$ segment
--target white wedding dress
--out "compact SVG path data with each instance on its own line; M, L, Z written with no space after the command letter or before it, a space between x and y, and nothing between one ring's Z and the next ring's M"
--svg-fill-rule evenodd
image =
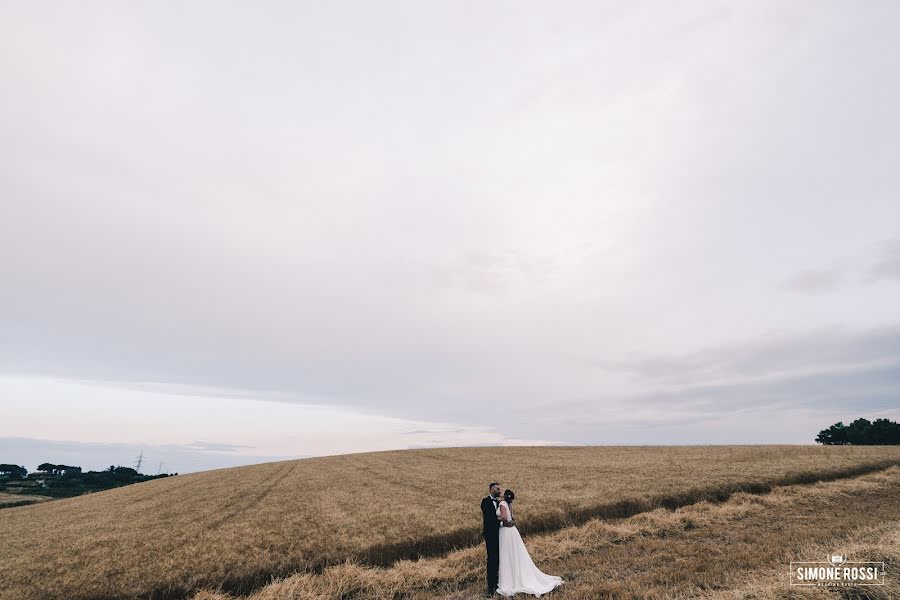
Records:
M499 532L499 575L497 592L504 596L513 596L517 593L525 593L540 597L564 582L560 577L545 574L535 566L516 527L507 527L501 526ZM510 510L506 501L501 501L496 513L500 516L501 507L505 505Z

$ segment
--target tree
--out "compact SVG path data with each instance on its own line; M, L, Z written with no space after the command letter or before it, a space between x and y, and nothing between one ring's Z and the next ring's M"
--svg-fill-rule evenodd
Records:
M884 418L874 420L869 430L869 436L872 444L883 445L900 445L900 424L896 423Z
M840 421L824 430L820 431L815 440L818 443L825 445L846 445L850 443L847 436L846 426Z
M859 418L852 422L847 428L847 438L852 445L869 445L869 430L871 427L871 422L863 418Z
M61 464L43 463L36 468L38 472L55 475L71 475L81 473L81 467Z
M78 466L58 465L59 470L60 474L64 477L72 477L80 475L82 472L82 468Z
M820 431L815 440L818 443L826 445L900 445L900 424L883 418L871 422L864 418L860 418L847 425L839 422L824 430Z
M18 465L8 464L0 464L0 476L4 475L17 478L22 478L26 477L28 472L26 468Z
M128 467L119 466L114 469L114 473L117 478L135 478L139 476L139 473L135 469Z

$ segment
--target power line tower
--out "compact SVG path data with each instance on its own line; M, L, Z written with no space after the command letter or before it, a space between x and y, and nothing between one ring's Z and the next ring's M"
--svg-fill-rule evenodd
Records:
M160 475L162 470L162 466L164 463L165 462L161 460L159 464L157 475Z
M143 451L141 450L140 454L136 461L135 466L136 469L139 474L140 472L141 466L143 463Z

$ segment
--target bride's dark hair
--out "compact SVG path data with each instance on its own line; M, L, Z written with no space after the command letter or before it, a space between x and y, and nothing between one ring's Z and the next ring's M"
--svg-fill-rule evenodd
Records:
M506 489L504 493L504 499L509 503L513 501L515 497L515 495L513 491L509 489Z

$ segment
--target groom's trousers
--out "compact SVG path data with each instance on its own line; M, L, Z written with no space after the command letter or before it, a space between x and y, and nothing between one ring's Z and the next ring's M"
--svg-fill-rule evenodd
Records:
M485 536L485 541L487 553L487 593L492 594L496 591L498 583L499 559L499 531L495 530Z

